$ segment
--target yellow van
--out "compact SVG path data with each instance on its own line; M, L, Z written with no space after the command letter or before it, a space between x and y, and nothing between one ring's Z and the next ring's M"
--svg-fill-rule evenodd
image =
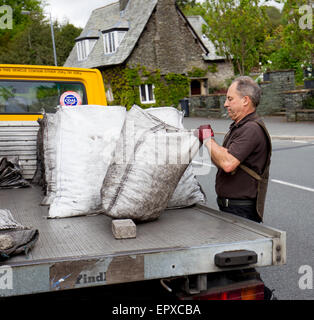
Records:
M42 116L43 111L48 113L55 112L57 105L77 105L81 104L100 105L107 105L102 76L97 69L86 69L44 66L20 65L0 65L0 121L35 121Z
M44 66L18 65L0 65L0 157L17 158L21 167L24 178L28 179L32 179L37 167L37 134L39 127L38 119L43 117L43 112L50 113L55 112L58 105L76 105L85 104L107 106L104 86L102 77L99 71L95 69L84 69Z

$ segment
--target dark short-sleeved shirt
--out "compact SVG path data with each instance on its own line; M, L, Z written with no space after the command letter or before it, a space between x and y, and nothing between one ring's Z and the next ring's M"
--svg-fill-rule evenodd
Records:
M268 152L268 144L266 136L262 128L253 120L259 118L254 111L241 120L238 124L232 123L223 143L223 147L227 148L229 153L239 160L242 163L259 174L263 174L262 173L266 164ZM221 197L233 199L255 199L257 195L257 180L252 177L241 168L237 168L235 173L227 173L220 169L219 168L216 177L216 192L218 197Z

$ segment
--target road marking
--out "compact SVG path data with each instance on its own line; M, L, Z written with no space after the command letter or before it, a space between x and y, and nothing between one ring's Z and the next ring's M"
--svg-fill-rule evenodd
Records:
M295 143L306 144L314 144L312 143L307 141L301 140L294 140L291 142Z
M295 184L289 183L284 181L273 179L271 179L272 182L285 185L288 186L296 188L307 191L314 192L314 189L312 188L302 186Z
M271 183L272 182L288 186L303 190L311 192L314 192L314 189L312 188L307 187L295 184L294 184L287 182L275 179L271 179ZM200 166L206 166L215 168L216 166L213 165L209 163L205 163L200 161L193 160L192 163L192 164Z
M276 152L277 151L283 151L287 150L298 149L308 147L314 147L314 144L301 144L303 145L299 145L290 147L273 148L272 151Z

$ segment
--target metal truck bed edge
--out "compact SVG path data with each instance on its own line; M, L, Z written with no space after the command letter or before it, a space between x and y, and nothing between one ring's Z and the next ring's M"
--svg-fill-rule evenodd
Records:
M33 249L26 255L18 255L7 260L0 265L5 265L13 275L12 289L0 289L0 296L10 296L84 287L146 280L223 271L236 268L223 268L216 266L214 259L216 254L227 251L246 250L254 251L257 255L257 263L248 267L256 267L286 264L286 236L285 232L200 205L188 208L169 210L164 211L158 220L137 225L137 235L136 239L118 240L114 239L111 229L112 219L104 215L100 215L59 219L47 219L48 209L39 205L43 197L40 187L33 186L25 189L0 190L0 208L10 210L14 218L22 224L39 230L39 238Z

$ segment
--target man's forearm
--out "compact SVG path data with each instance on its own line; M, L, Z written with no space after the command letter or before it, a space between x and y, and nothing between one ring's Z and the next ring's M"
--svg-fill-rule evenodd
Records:
M211 157L212 162L219 168L223 169L226 172L231 172L235 170L240 163L238 159L237 159L229 153L227 149L217 144L215 140L213 139L208 139L205 143Z
M212 145L213 141L215 144L215 140L213 139L209 139L205 141L204 140L204 144L208 150L209 154L211 158L212 163L218 168L220 168L220 167L217 160L215 161L213 157L212 158L212 154L211 150L213 143Z

